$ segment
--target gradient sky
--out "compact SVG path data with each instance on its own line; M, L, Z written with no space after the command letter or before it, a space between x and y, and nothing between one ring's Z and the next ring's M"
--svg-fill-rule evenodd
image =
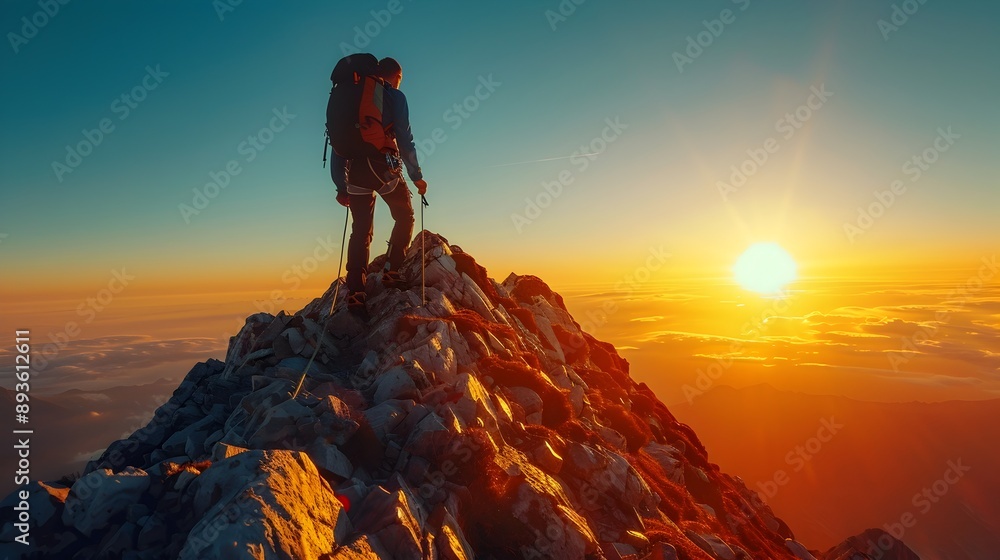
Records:
M886 40L876 22L892 17L892 2L586 2L553 28L545 12L558 9L558 2L457 3L404 1L386 26L368 25L379 32L365 49L401 60L415 137L426 140L437 127L448 137L422 162L430 186L427 225L478 256L490 269L537 273L558 284L617 280L652 248L663 247L672 255L671 270L721 276L750 241L775 240L787 247L807 273L837 274L877 266L969 266L996 248L1000 195L993 168L997 126L996 6L971 1L927 2ZM219 17L211 1L69 3L15 53L9 44L0 50L6 77L0 218L4 283L16 296L91 293L122 266L137 277L132 293L288 288L281 275L314 252L317 236L338 241L343 215L320 157L329 72L342 50L387 2L294 2L279 6L245 3ZM177 208L234 158L243 171L188 225ZM740 190L723 199L716 184L770 136L780 147ZM105 117L116 127L76 169L58 181L51 165ZM909 188L852 244L842 228L898 178ZM932 144L941 126L962 136L917 182L902 171L903 163ZM296 116L252 162L245 162L237 147L283 107ZM508 165L535 159L566 158L601 134L609 117L629 127L582 171L567 159ZM680 73L673 57L726 8L736 19ZM783 116L808 101L811 87L824 85L834 95L788 140L775 130ZM541 215L518 232L511 219L566 169L574 179ZM124 120L112 104L156 65L169 74ZM448 109L475 93L480 78L491 77L500 84L458 127ZM16 1L1 6L5 30L16 33L38 8L36 2ZM336 273L331 257L302 286L324 287ZM388 229L384 206L378 210L375 250L380 250Z
M561 17L554 15L571 0L472 2L417 0L244 2L220 15L216 7L236 0L71 1L52 16L39 15L39 0L4 0L1 4L3 89L0 169L0 338L0 385L13 388L13 330L31 328L34 353L31 392L41 397L70 389L97 390L161 381L154 387L172 387L198 360L224 359L228 340L255 311L298 310L334 280L344 215L321 155L330 72L346 45L400 60L415 138L434 150L421 161L429 187L426 225L473 255L499 281L510 272L539 275L561 294L584 329L613 344L630 363L631 373L673 408L717 387L768 384L781 390L882 402L996 399L1000 394L1000 228L997 172L1000 4L971 0L774 0L586 1ZM748 245L776 241L797 260L799 276L782 299L765 298L737 287L729 269ZM233 160L240 173L188 223L178 209ZM74 170L58 179L52 167L106 118L114 127ZM275 111L295 115L250 162L242 143L273 121ZM124 117L122 95L142 85L150 67L168 74ZM390 225L385 205L378 202L373 253L383 252ZM719 192L743 164L756 168L736 191ZM524 213L528 201L544 202L541 213L518 229L512 216ZM553 200L542 186L561 177L568 182ZM836 471L858 490L856 465ZM926 153L937 161L921 169L911 159ZM765 164L745 164L748 158L769 148ZM94 403L94 415L109 411L108 395ZM857 223L859 208L875 210L873 219ZM901 22L899 7L920 8ZM791 128L788 114L807 116ZM864 228L849 237L844 224ZM456 118L460 104L474 109Z

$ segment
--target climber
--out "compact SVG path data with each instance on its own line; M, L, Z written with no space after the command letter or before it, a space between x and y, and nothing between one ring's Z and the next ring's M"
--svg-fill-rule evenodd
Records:
M336 146L331 159L331 175L336 186L338 203L349 208L353 223L347 254L347 302L350 309L363 310L366 296L365 287L370 245L373 237L373 221L376 193L385 201L395 223L389 239L386 268L383 274L383 284L388 287L398 286L404 281L399 271L414 227L414 212L408 187L402 175L403 165L420 195L425 195L427 186L420 168L409 121L408 106L404 94L398 89L402 80L402 69L397 61L387 57L378 62L377 76L382 85L381 124L385 132L386 146L378 155L345 158L337 153Z

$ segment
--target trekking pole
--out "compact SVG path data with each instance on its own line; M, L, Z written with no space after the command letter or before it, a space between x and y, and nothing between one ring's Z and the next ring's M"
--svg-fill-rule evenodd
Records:
M424 207L429 205L425 195L421 195L420 217L421 219L421 292L422 307L426 304L425 289L425 272L426 262L425 258L426 254L425 249L425 239L426 231L424 227Z
M328 130L325 130L324 135L324 144L323 161L323 169L326 166L328 149L330 145L330 141L329 137Z
M342 245L336 280L336 284L330 311L321 328L321 334L320 338L317 342L313 353L302 374L295 390L291 398L295 399L303 386L304 380L316 357L320 348L324 341L328 323L334 312L337 303L340 285L340 278L342 270L346 241L347 227L350 216L350 209L347 207L346 212L344 229L342 239Z

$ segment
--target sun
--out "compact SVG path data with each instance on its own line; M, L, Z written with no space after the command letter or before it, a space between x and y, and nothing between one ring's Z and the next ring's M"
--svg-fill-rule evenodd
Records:
M776 243L770 242L760 242L752 245L743 252L737 260L733 268L735 279L740 286L747 290L763 294L775 294L797 278L797 266L792 256L784 249Z

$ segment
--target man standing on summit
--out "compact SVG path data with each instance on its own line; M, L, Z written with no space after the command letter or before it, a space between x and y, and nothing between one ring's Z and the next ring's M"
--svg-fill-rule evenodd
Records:
M347 269L348 307L354 309L363 309L365 304L365 285L370 246L373 235L373 221L376 193L385 201L395 223L390 236L383 282L388 287L399 285L403 280L399 272L414 227L414 212L408 187L402 175L403 165L421 196L425 194L427 186L420 169L409 120L407 100L399 88L403 73L398 62L390 57L377 62L372 55L361 54L343 58L334 71L327 126L334 152L331 158L331 175L337 189L337 201L350 209L353 223L347 254Z

